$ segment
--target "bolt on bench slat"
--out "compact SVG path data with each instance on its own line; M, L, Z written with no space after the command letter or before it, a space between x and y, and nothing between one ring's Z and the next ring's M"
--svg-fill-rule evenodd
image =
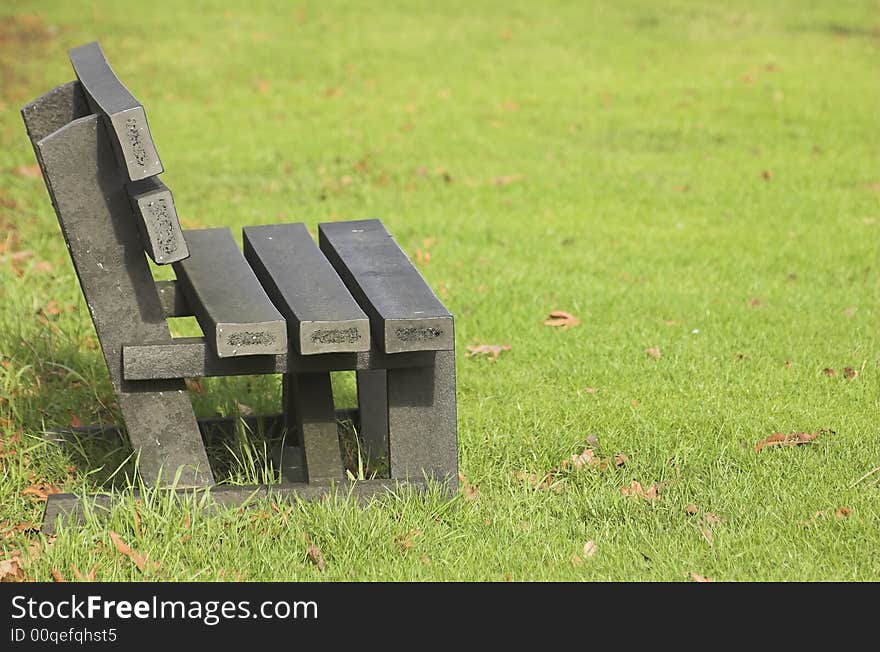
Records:
M129 184L128 189L129 197L137 217L138 226L146 252L155 263L161 265L176 262L189 256L189 251L180 226L171 190L156 176Z
M189 247L190 257L174 264L179 286L193 311L212 350L219 358L265 354L281 354L287 351L287 327L283 317L273 305L241 252L228 228L186 230L185 237Z
M453 318L379 220L363 220L319 224L319 239L320 247L357 301L370 317L373 338L388 353L428 350L451 350L454 346Z
M243 229L244 254L271 299L287 320L290 338L295 344L296 350L303 355L343 352L366 351L370 349L369 321L302 223L284 224L247 227Z
M76 74L94 111L105 117L114 136L114 147L120 162L130 181L135 181L163 173L163 168L151 135L144 109L117 77L106 60L98 43L94 42L70 50L68 54Z

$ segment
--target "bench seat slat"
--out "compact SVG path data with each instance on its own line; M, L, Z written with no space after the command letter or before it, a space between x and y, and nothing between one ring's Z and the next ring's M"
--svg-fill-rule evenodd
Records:
M453 318L379 220L345 221L319 224L319 239L320 247L357 301L370 317L373 338L386 353L428 350L450 350L454 347Z
M248 227L243 228L244 254L270 298L287 320L290 338L299 353L309 355L326 353L366 351L370 349L369 321L302 223L290 223Z
M70 50L68 54L73 67L93 110L106 118L114 135L114 149L130 181L135 181L162 173L163 168L154 144L143 107L120 81L108 63L98 43L94 42Z
M173 264L179 284L201 327L207 341L219 358L264 354L279 354L287 352L287 327L283 317L272 303L245 259L228 228L188 230L183 234L189 247L190 257Z

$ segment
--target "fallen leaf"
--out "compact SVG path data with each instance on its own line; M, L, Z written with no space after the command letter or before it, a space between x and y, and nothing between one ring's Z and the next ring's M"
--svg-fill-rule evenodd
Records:
M240 415L247 416L252 414L252 409L251 407L236 400L235 402L236 408Z
M842 520L847 518L850 516L852 509L844 507L840 507L835 511L835 515L837 518Z
M40 502L46 502L49 495L63 493L63 490L57 486L51 485L45 482L39 482L25 488L22 492L22 495L32 495Z
M588 394L597 394L599 390L597 388L589 387L584 387L582 390L583 393Z
M707 512L704 515L705 520L709 523L713 523L713 524L722 522L721 518L711 513Z
M480 493L478 486L470 484L464 475L459 471L459 480L466 499L470 500L474 500L479 497Z
M598 447L599 443L599 437L595 434L591 434L587 436L586 441L587 444L592 447Z
M186 381L189 389L198 395L202 395L204 390L202 385L199 379L193 378Z
M761 174L762 178L767 181L771 180L773 177L773 173L769 170L763 170Z
M758 307L762 305L762 301L758 298L754 297L750 299L749 304L752 307Z
M421 248L416 248L415 252L415 256L416 263L420 266L424 266L428 264L431 259L431 255L430 251L426 250L422 250Z
M575 554L571 557L571 562L573 566L578 567L582 565L583 564L583 560L579 555Z
M325 559L321 550L316 546L311 544L307 536L307 554L310 561L317 567L320 572L324 572L326 567Z
M629 459L627 455L622 453L617 453L614 457L614 466L619 467L625 465Z
M829 376L827 377L832 377L836 376L836 373L835 369L831 368L824 368L823 371L824 375Z
M478 355L484 355L488 356L490 362L495 362L502 352L508 351L512 350L510 344L498 345L490 345L484 344L482 345L468 346L467 349L468 353L468 357L474 357Z
M69 423L70 427L74 428L78 428L82 427L82 422L80 418L74 413L70 410L68 410L70 417Z
M394 543L400 548L402 552L405 552L414 546L414 539L421 535L422 531L418 529L414 529L402 535L398 535L394 537Z
M14 558L12 559L8 559L0 560L0 582L20 582L25 581L25 576L19 560L20 559Z
M561 327L565 329L571 328L577 326L581 323L576 317L564 311L556 310L550 312L547 318L543 322L544 326Z
M643 488L640 482L633 480L630 485L626 485L620 488L620 493L625 496L635 497L650 501L658 500L660 498L659 491L659 485L655 481L647 490Z
M588 540L584 545L583 550L583 554L585 558L589 558L594 556L597 551L597 543L593 540Z
M692 515L696 514L698 511L697 505L690 504L686 506L685 510L687 514Z
M129 558L141 572L148 570L154 570L158 568L160 564L149 560L148 555L144 555L135 551L124 542L117 533L111 530L109 534L111 540L119 553Z
M645 349L646 355L655 359L660 359L662 355L659 347L650 347Z
M61 574L57 569L53 567L51 571L52 576L55 582L60 583L64 583L66 581Z
M758 452L764 448L774 446L793 446L810 443L816 439L824 431L820 431L815 433L797 432L792 432L786 435L778 432L773 434L757 443L754 450Z
M854 368L850 367L845 367L843 374L846 379L851 380L855 378L859 374Z
M689 575L694 582L703 583L707 583L714 582L713 578L703 576L693 571L691 571Z
M594 450L591 448L585 448L580 454L572 455L570 459L570 464L574 469L579 470L588 465L594 466L598 464L599 462Z
M41 174L40 168L38 164L34 164L30 165L23 165L16 167L14 171L16 175L23 177L30 178L35 178L40 176Z

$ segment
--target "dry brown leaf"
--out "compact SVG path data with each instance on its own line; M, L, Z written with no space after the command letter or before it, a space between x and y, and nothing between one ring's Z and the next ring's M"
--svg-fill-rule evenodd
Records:
M589 387L584 387L582 390L583 393L588 394L597 394L599 390L597 388Z
M685 507L685 512L689 515L693 515L697 513L698 509L696 505L690 504Z
M693 571L689 573L691 579L695 582L702 583L707 583L714 582L713 578L703 576Z
M754 297L750 299L749 305L752 307L759 307L762 305L762 301L758 298Z
M66 582L66 581L61 574L54 566L51 570L51 573L54 581L58 583L62 583Z
M22 495L32 495L40 502L46 502L49 495L63 493L62 489L56 486L43 482L38 482L27 487L22 491Z
M655 359L661 359L662 355L659 347L650 347L645 349L646 355Z
M475 500L479 497L480 493L478 486L470 484L464 475L459 471L459 479L464 495L467 500Z
M199 379L193 378L186 381L189 389L198 395L202 395L204 390L202 385Z
M414 539L415 539L422 534L421 529L413 529L405 534L398 535L394 537L394 543L399 547L402 552L405 552L414 546Z
M316 546L309 543L307 546L307 554L310 561L317 567L320 572L324 572L326 567L325 559L321 550Z
M614 457L614 465L617 467L624 466L629 459L627 455L622 453L617 453Z
M15 174L22 177L31 178L35 178L40 176L41 172L40 168L38 164L32 164L30 165L22 165L15 168Z
M768 181L772 179L773 177L773 173L769 170L763 170L761 174L762 178Z
M0 582L21 582L25 581L25 575L18 558L8 559L0 560Z
M836 373L835 369L831 368L824 368L823 371L824 375L829 376L827 377L832 377L836 376Z
M581 323L579 319L567 312L559 310L554 310L549 313L547 318L543 321L543 325L554 327L561 327L565 329L571 328L577 326Z
M757 443L754 450L758 452L765 448L773 446L793 446L811 443L821 434L826 431L820 431L815 433L797 432L792 432L786 435L778 432L773 434Z
M240 415L247 416L252 414L252 408L249 406L236 400L235 403L237 411Z
M707 523L717 524L722 522L721 518L711 513L707 512L703 515Z
M430 262L431 258L431 253L427 249L423 250L420 248L416 248L414 257L416 262L419 266L425 266Z
M159 567L159 563L150 561L148 555L144 555L135 551L124 542L117 533L111 530L109 534L111 540L119 553L129 558L141 572L148 570L154 570Z
M584 545L583 550L583 554L585 558L589 558L594 556L597 551L597 543L593 540L588 540Z
M849 517L852 511L850 508L843 507L839 507L835 512L835 516L839 519L843 520Z
M630 485L626 485L620 488L621 495L635 497L650 501L658 500L660 497L659 491L660 485L655 482L647 489L643 488L640 482L633 480Z
M851 380L857 377L858 373L854 368L850 367L845 367L843 374L846 379Z
M492 345L484 344L482 345L468 346L467 349L468 353L468 357L474 357L480 355L484 355L488 356L490 362L495 362L502 352L508 351L512 350L510 344L498 345Z

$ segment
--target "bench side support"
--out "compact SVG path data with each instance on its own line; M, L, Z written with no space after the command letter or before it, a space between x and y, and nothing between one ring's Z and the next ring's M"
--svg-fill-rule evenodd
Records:
M170 341L170 336L127 195L124 180L118 168L109 134L97 115L82 115L82 92L68 83L47 93L21 110L94 324L132 444L139 454L139 469L145 483L171 483L179 473L179 486L209 485L213 479L193 410L182 379L151 381L126 381L122 372L122 347L127 341Z

